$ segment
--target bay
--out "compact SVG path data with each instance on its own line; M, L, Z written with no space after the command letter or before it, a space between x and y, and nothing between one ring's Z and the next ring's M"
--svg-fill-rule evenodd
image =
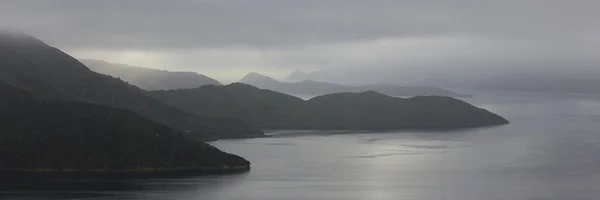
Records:
M393 131L389 132L313 131L269 131L272 137L240 140L220 140L211 144L225 151L243 156L252 162L252 171L243 174L160 180L70 180L33 184L27 182L3 184L0 188L0 199L36 200L41 199L223 199L241 200L308 199L405 199L409 200L448 199L452 200L557 199L600 199L600 97L591 95L503 92L489 93L478 91L469 91L476 96L464 100L502 115L510 121L509 125L486 128L445 131Z

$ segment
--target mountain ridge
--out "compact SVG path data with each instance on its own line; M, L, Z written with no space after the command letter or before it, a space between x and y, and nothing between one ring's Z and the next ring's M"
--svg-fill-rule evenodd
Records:
M304 80L297 82L289 82L279 81L273 78L253 72L245 76L239 82L253 85L260 88L272 90L283 93L297 95L321 95L334 93L349 92L359 93L366 91L376 91L391 96L413 96L432 95L458 97L472 97L469 95L462 94L436 87L424 86L418 86L412 87L387 84L377 84L357 86L353 86L310 80Z
M223 85L218 81L205 75L194 72L182 71L172 71L132 66L122 64L112 63L106 61L90 59L78 59L92 70L96 72L120 78L129 83L137 86L145 90L158 90L181 89L199 87L205 85Z
M0 150L0 176L29 175L45 175L72 176L76 178L91 176L103 177L111 174L152 176L160 174L168 175L182 169L187 169L187 173L195 173L230 172L249 169L250 162L241 157L223 152L205 143L186 138L180 132L142 117L133 111L113 108L104 105L39 98L27 91L0 81L0 110Z
M197 116L180 110L148 95L144 91L121 80L107 75L103 75L92 71L76 59L58 49L37 40L29 41L33 37L27 36L20 36L25 41L15 41L10 38L0 37L0 76L0 80L17 87L26 90L39 97L104 105L116 108L131 110L147 118L183 132L189 137L204 140L212 140L224 138L254 137L263 136L262 131L253 128L242 121L231 119L216 119Z
M305 100L289 95L241 83L235 83L224 86L205 86L193 89L184 89L164 91L155 91L148 93L153 96L181 109L205 116L236 118L247 122L262 129L301 130L338 130L347 129L351 130L402 129L455 128L466 128L507 124L507 120L486 110L478 108L467 103L450 97L436 96L421 96L403 99L392 97L373 91L367 91L359 93L337 93L324 95Z

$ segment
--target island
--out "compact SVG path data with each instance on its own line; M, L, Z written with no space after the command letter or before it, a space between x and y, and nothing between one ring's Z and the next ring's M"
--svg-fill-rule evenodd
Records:
M148 92L152 96L178 108L206 117L217 117L234 118L246 121L253 126L263 129L298 130L377 130L404 129L449 129L481 127L508 124L507 120L498 115L460 100L451 97L437 96L420 96L408 98L396 98L372 91L356 93L338 93L319 96L308 100L304 100L293 96L240 83L235 83L225 86L203 86L198 88Z

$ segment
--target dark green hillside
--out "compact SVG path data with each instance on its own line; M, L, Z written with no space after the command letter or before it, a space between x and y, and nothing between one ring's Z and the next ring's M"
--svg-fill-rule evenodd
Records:
M206 140L222 138L254 137L263 135L262 132L249 126L243 121L231 119L217 119L205 118L184 112L147 95L144 91L119 79L93 72L77 60L57 49L47 45L33 37L22 34L0 33L0 79L11 85L31 92L35 96L40 97L104 105L133 111L147 118L183 132L189 136Z
M243 169L249 169L249 162L238 156L225 153L207 144L185 138L179 132L168 127L146 119L131 111L84 103L68 102L34 98L30 93L7 84L0 82L0 159L0 171L12 170L35 171L59 170L64 172L95 171L99 173L122 170L145 171L165 171L177 169L193 169L199 171Z
M374 92L365 92L361 93L342 93L322 96L314 98L306 102L305 109L311 115L306 119L315 119L303 125L305 129L433 129L466 128L505 124L509 122L501 117L486 110L478 108L463 101L449 97L433 96L422 96L404 99L400 98L395 98Z
M408 129L461 128L477 127L504 124L509 123L505 119L486 110L475 107L463 101L448 97L432 96L422 96L405 99L391 97L373 91L358 93L339 93L320 96L307 101L291 96L238 83L225 86L206 86L194 89L159 91L150 92L151 95L181 109L205 116L238 118L244 120L253 125L265 129Z
M174 105L183 110L186 110L203 116L220 117L225 117L241 119L257 127L266 128L286 128L280 125L289 123L289 119L294 117L298 110L297 105L303 104L303 100L292 96L267 90L262 90L250 85L235 83L225 86L205 86L194 89L186 89L166 91L157 91L149 92L149 94L170 104Z

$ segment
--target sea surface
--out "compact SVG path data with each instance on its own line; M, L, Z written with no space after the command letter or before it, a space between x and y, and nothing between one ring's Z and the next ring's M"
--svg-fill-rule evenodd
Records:
M463 99L497 113L508 119L512 124L497 127L439 132L425 131L358 132L338 131L323 132L313 131L270 131L271 138L217 141L211 144L225 151L243 156L252 161L252 171L242 174L218 176L210 176L163 180L127 180L101 181L95 180L63 181L41 184L14 183L0 187L0 199L36 200L41 199L106 199L110 200L143 199L198 200L203 199L244 200L331 200L335 199L354 200L364 199L439 200L600 200L600 96L588 95L500 92L490 94L475 92L473 98Z

